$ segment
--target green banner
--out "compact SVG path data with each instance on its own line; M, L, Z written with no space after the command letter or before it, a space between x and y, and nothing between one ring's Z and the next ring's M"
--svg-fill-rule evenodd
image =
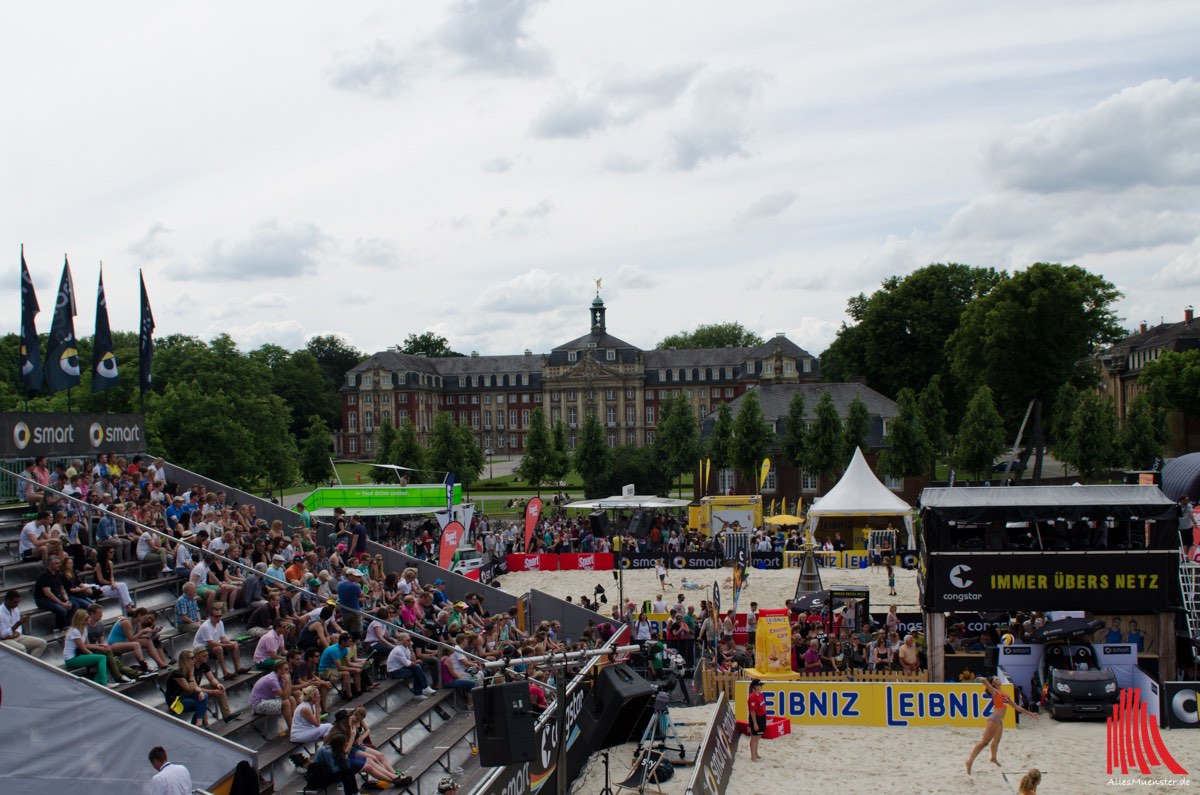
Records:
M428 508L431 512L439 510L444 512L446 504L446 489L442 484L431 484L403 486L380 484L371 486L359 485L339 486L318 488L303 499L304 505L311 511L329 508L341 507L350 512L364 508ZM461 484L454 484L452 500L455 505L462 504L462 493Z

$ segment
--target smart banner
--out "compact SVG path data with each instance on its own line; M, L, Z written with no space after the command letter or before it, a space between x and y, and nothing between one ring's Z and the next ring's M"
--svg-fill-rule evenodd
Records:
M769 570L770 569L782 569L784 566L784 552L754 552L750 559L750 564L752 568Z
M1045 609L1049 605L1060 611L1083 610L1101 614L1136 614L1170 610L1173 592L1177 582L1178 552L1165 550L1133 550L1127 551L1008 553L930 553L924 580L925 608L930 611L954 610L1001 611Z
M42 455L92 457L100 453L132 454L146 452L145 420L142 414L88 414L5 412L0 414L0 458L30 458Z
M719 697L713 716L709 723L694 762L694 766L685 795L724 795L728 787L740 733L737 729L733 706L723 691Z
M689 552L669 556L666 560L668 567L674 569L684 569L688 568L701 569L722 568L725 564L724 554L716 553L699 553Z
M791 672L791 630L786 609L766 609L758 611L755 642L756 662L756 670L767 674Z
M819 566L826 567L861 569L869 568L870 563L868 554L865 550L818 551L813 552ZM789 568L802 568L805 551L784 551L784 567Z
M613 555L609 553L562 553L557 556L559 570L609 571L613 569L614 563Z
M899 727L944 726L979 728L992 713L992 701L983 685L962 683L908 683L764 681L763 693L768 715L788 717L794 725L821 725ZM750 682L743 680L735 684L736 717L740 721L747 721L746 699ZM1004 726L1015 727L1015 709L1006 711ZM1006 684L1002 689L1012 699L1013 688Z
M665 558L661 555L646 553L631 553L623 552L618 555L617 560L617 565L626 570L654 569L656 562Z
M1200 729L1200 682L1169 681L1162 683L1162 695L1161 710L1169 729Z

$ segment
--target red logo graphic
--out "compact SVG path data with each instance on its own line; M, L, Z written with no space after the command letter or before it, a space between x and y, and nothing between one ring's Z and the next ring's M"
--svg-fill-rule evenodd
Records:
M1160 734L1157 719L1148 714L1146 704L1140 700L1140 688L1121 689L1119 702L1114 708L1112 717L1107 718L1107 747L1106 764L1107 774L1112 775L1118 767L1122 774L1128 774L1132 766L1143 774L1149 774L1152 767L1165 765L1172 774L1185 776L1189 773L1176 762L1167 749Z

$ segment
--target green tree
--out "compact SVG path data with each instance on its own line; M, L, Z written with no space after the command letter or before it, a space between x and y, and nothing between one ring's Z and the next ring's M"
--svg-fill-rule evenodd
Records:
M397 427L395 437L389 450L387 463L397 466L405 467L410 470L405 477L411 482L418 482L429 479L426 470L425 451L418 441L414 425L408 418L404 416Z
M754 492L758 489L760 467L774 440L774 433L763 412L758 397L757 391L751 389L742 396L738 413L734 421L732 448L731 452L732 464L742 478L755 484Z
M929 446L928 474L931 480L935 478L937 461L947 455L950 444L947 413L944 403L941 385L942 379L940 374L935 374L921 391L917 400L921 426Z
M316 486L326 482L334 472L330 458L333 444L329 426L321 416L315 414L310 417L310 422L304 442L300 445L300 473L304 483Z
M852 459L856 450L860 448L865 448L870 430L871 416L868 408L857 394L849 405L843 429L844 460L848 462Z
M472 427L468 424L461 424L457 429L460 447L460 458L458 464L458 470L459 482L463 484L464 491L469 492L474 483L478 482L486 466L486 459Z
M390 457L394 447L397 434L389 419L384 418L380 426L376 441L376 452L375 463L388 465L392 464ZM370 475L374 483L399 483L399 472L389 466L373 466Z
M540 488L543 481L547 479L554 464L554 452L550 433L546 425L546 419L544 411L540 406L531 411L530 420L531 424L525 440L525 447L521 462L517 469L518 474L540 494Z
M282 398L288 406L291 416L290 429L295 438L302 438L306 430L309 416L317 413L331 425L340 419L340 400L336 388L330 389L325 375L315 357L305 349L292 353L285 352L282 358L270 364L271 380L271 390Z
M798 472L802 472L805 467L807 451L807 431L805 418L806 408L804 396L798 389L793 394L790 400L781 437L780 454L788 461L794 465Z
M661 411L654 448L660 467L669 479L677 479L682 495L682 473L694 470L699 452L699 443L697 422L691 404L685 396L680 396L670 398L661 404Z
M883 473L896 478L915 477L924 473L932 456L930 443L924 428L923 419L917 398L911 389L905 387L898 396L899 415L890 422L887 447L880 456L880 468Z
M446 338L431 331L427 331L421 334L409 334L401 347L401 351L408 354L425 356L429 358L439 358L460 357L464 355L452 350Z
M753 347L764 344L763 337L743 327L740 322L731 322L699 325L694 331L681 331L675 334L669 335L656 345L656 350L680 349L709 349L731 347Z
M1183 353L1168 352L1145 366L1138 380L1139 385L1148 391L1157 405L1172 408L1193 417L1200 416L1200 349L1194 349Z
M1073 446L1075 438L1072 432L1072 425L1081 400L1081 390L1068 382L1061 385L1057 391L1053 401L1047 429L1047 434L1051 452L1057 460L1065 465L1070 465L1076 460L1077 456Z
M554 423L551 436L551 449L552 455L550 463L550 468L547 473L552 480L559 482L565 481L571 466L570 452L568 448L566 427L561 419Z
M438 412L435 416L425 457L427 465L434 480L441 480L446 473L453 472L458 475L456 470L461 457L459 436L452 415L448 412Z
M978 388L970 401L956 437L953 458L954 465L981 480L986 479L996 457L1004 447L1004 435L1003 422L994 402L991 389L985 385Z
M581 476L586 497L604 496L600 493L607 481L611 463L611 452L605 442L603 429L595 413L587 412L573 458L574 469Z
M1122 295L1110 282L1077 266L1038 263L1004 280L968 306L946 348L954 376L968 390L985 384L992 388L996 408L1015 427L1032 400L1034 408L1030 438L1037 457L1033 472L1034 483L1040 479L1044 440L1042 406L1054 397L1061 384L1070 381L1081 387L1095 381L1096 372L1087 362L1094 349L1126 336L1116 320L1113 305Z
M1085 390L1082 394L1071 423L1070 432L1071 442L1069 446L1075 458L1070 462L1086 480L1091 480L1119 463L1120 453L1117 443L1117 419L1111 401L1094 390Z
M814 418L806 437L807 460L805 470L815 475L828 477L847 464L844 456L845 446L842 420L835 406L830 392L824 391L815 409Z
M653 449L624 445L612 449L607 476L598 490L598 494L618 494L625 484L635 484L637 493L664 495L669 492L670 484L669 478L663 471Z
M716 414L711 433L708 438L706 454L711 460L713 469L718 470L730 466L732 459L734 420L729 404L722 402L717 405Z
M345 374L367 358L362 352L352 346L339 336L332 334L314 336L308 340L304 350L314 357L325 378L327 389L336 397L337 392L345 382ZM340 413L333 422L333 427L340 427Z
M917 392L935 375L948 373L948 365L943 352L946 340L956 331L965 308L974 300L986 294L1000 282L1002 276L992 269L950 263L925 266L903 277L893 276L883 282L880 289L870 295L860 294L849 299L847 312L853 323L842 326L835 340L820 357L823 378L830 381L846 381L852 376L864 376L874 389L892 396L907 386Z
M1169 434L1166 422L1166 412L1156 406L1148 395L1143 393L1138 395L1129 406L1118 437L1118 446L1120 455L1126 466L1136 470L1149 469L1156 458L1160 458L1169 439Z

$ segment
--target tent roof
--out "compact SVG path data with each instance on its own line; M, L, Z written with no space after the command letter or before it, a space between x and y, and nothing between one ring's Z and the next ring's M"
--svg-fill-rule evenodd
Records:
M592 509L609 510L632 509L661 509L685 507L691 504L688 500L673 499L651 495L635 495L625 496L616 495L607 498L579 501L570 503L565 507L576 509Z
M1167 497L1177 500L1182 496L1200 496L1200 453L1190 453L1168 461L1162 470L1162 490Z
M1178 508L1157 486L1125 485L1081 485L1077 486L1033 486L925 488L920 500L922 511L930 511L945 520L973 522L1020 518L1027 521L1043 519L1112 516L1119 518L1166 519Z
M911 515L914 510L911 506L884 486L870 469L860 449L856 449L855 455L839 482L823 497L809 509L810 516L858 516Z

